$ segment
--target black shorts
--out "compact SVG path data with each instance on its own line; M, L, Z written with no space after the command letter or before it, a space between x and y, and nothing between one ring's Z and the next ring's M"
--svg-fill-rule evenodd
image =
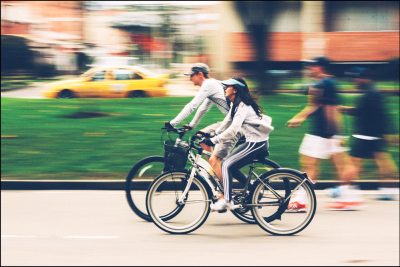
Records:
M369 159L374 158L374 153L378 152L382 152L386 150L386 142L384 139L368 140L357 138L352 136L351 139L351 146L350 155L354 157L361 158Z

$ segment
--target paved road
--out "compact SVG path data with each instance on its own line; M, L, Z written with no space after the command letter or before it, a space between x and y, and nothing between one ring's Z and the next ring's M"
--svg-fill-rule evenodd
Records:
M154 265L173 266L206 265L210 266L227 265L299 265L309 266L324 265L399 265L399 201L381 202L373 200L373 195L365 195L367 208L355 212L331 211L324 209L328 198L322 193L318 194L318 211L311 225L297 236L281 237L270 235L257 226L243 223L229 213L221 214L212 213L207 221L200 229L189 235L172 235L164 233L152 224L142 221L129 210L123 191L22 191L2 190L1 195L1 265L37 265L41 266L74 265L110 266L125 265Z

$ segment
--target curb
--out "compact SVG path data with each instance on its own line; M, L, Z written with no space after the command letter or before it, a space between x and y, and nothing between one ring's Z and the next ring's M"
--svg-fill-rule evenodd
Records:
M16 180L6 180L1 182L1 190L125 190L125 180L118 180L112 181L108 180L102 181L80 181L74 180L54 181L44 180L46 181L23 180L20 181ZM382 182L377 180L363 181L360 180L353 183L362 190L377 190L380 185L385 185L385 187L398 188L400 184L398 180L394 180ZM314 185L314 189L319 190L323 190L340 184L340 181L319 181ZM137 182L137 190L146 190L149 186L151 182L145 181L143 182Z

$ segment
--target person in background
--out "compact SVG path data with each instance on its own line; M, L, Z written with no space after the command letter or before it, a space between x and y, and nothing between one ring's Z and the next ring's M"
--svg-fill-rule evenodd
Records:
M330 61L327 57L317 57L313 59L305 62L306 71L315 82L308 88L308 102L305 108L298 113L287 122L288 127L299 127L305 120L310 119L310 128L303 139L299 149L301 167L312 180L316 181L319 177L320 172L319 168L321 159L331 159L335 167L336 173L340 181L340 194L338 199L329 203L328 208L342 210L357 209L361 206L362 202L357 190L351 185L354 171L349 157L343 144L343 138L340 134L342 130L341 121L341 115L338 108L340 101L334 76L329 73ZM299 191L291 200L288 206L289 211L296 212L301 212L306 209L305 192Z
M394 128L392 122L390 121L389 114L385 106L385 102L382 94L375 88L374 83L371 78L372 74L369 69L361 67L355 67L346 73L352 80L358 89L362 91L362 95L356 102L355 107L341 106L341 111L354 117L354 121L353 134L351 138L351 149L350 154L352 157L352 162L356 169L355 178L359 178L362 170L362 164L365 159L374 159L381 179L383 184L379 186L380 193L378 196L378 200L395 200L395 195L392 188L385 188L385 180L398 179L398 169L395 163L387 149L388 142L399 143L398 135L394 135Z

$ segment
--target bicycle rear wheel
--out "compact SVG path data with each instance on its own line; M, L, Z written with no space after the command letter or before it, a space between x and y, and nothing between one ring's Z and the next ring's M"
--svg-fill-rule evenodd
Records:
M201 226L206 220L210 212L210 203L212 194L210 189L206 183L195 177L185 198L183 204L177 203L187 185L189 174L180 172L169 172L161 175L154 180L149 189L146 198L147 211L155 225L166 232L174 234L184 234L192 232ZM167 214L172 214L175 216L170 216L165 220Z
M273 169L280 168L279 164L269 159L257 158L251 163L246 165L240 169L240 172L248 174L249 172L249 166L252 165L254 166L253 173L259 177L265 173ZM246 223L255 224L256 222L251 212L251 207L241 207L241 208L231 211L235 217ZM234 188L234 196L233 198L235 203L243 203L243 192L241 192L244 185L237 184ZM274 220L280 216L272 213L268 220ZM256 177L253 177L253 181L250 183L254 183ZM244 202L250 202L245 200L244 200ZM235 193L236 190L236 195Z
M151 217L149 216L147 212L145 203L147 190L154 179L158 176L163 173L164 167L164 156L151 156L143 159L136 163L132 168L126 178L125 187L126 197L129 205L133 212L141 218L147 221L151 221Z
M292 235L301 231L307 227L314 217L316 209L316 197L311 185L307 178L297 171L289 169L277 169L268 173L262 178L262 182L258 181L253 190L251 199L253 204L252 213L259 226L266 231L274 235ZM287 209L290 198L296 194L302 194L305 201L305 207L303 211L294 213ZM268 219L273 214L279 214L279 218L272 221ZM290 193L288 196L287 188L289 184L290 189Z

